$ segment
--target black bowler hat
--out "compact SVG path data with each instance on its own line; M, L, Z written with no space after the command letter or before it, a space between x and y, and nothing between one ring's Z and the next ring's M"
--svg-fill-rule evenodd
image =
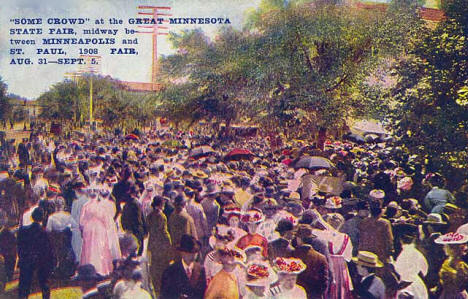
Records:
M199 252L201 247L201 243L193 237L189 235L185 234L181 236L180 246L176 248L179 251L189 253L195 253Z

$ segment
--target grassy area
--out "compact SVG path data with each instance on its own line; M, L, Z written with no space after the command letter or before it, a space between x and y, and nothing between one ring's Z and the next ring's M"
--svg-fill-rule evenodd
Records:
M51 295L51 299L77 299L82 298L83 293L82 292L80 288L74 287L68 287L66 288L56 289L52 290ZM42 297L41 293L36 293L29 296L28 299L41 299Z
M64 287L60 288L54 289L51 292L51 299L77 299L82 298L83 293L80 287ZM0 297L2 299L12 299L17 298L17 294L18 280L16 280L11 282L7 283L6 288L6 294L1 294ZM27 299L41 299L42 297L41 291L30 295Z

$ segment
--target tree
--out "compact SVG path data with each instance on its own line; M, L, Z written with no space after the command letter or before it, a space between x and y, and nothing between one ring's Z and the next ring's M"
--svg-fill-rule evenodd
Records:
M119 126L124 127L144 125L154 112L155 100L158 98L147 93L137 93L125 90L123 86L117 81L109 77L103 77L91 75L86 75L75 81L65 80L54 85L47 91L38 98L39 103L47 108L42 109L41 117L50 120L68 120L77 119L76 126L80 120L85 121L89 119L89 91L90 81L93 80L93 118L101 120L104 126L111 127Z
M229 27L219 33L215 41L211 41L201 30L185 31L181 34L171 34L170 39L174 47L178 48L178 52L162 59L161 63L163 72L162 77L167 87L162 94L162 98L167 104L165 110L170 114L171 118L177 121L186 120L191 123L204 119L216 122L225 122L228 126L236 117L242 103L246 98L245 90L248 85L246 74L252 68L246 60L249 56L241 54L249 50L249 37Z
M5 120L5 121L9 118L12 111L12 106L7 95L7 86L5 82L0 78L0 119Z
M219 122L224 121L228 124L235 120L251 120L259 122L275 131L283 127L287 131L307 127L308 132L340 127L346 118L367 111L359 101L363 96L362 84L382 61L405 51L404 45L417 30L419 25L415 7L407 5L402 8L395 6L385 12L370 12L336 4L331 1L318 1L312 4L308 1L293 1L263 0L258 10L250 15L246 28L240 31L228 27L223 29L214 40L209 40L200 30L188 31L170 38L178 53L163 58L161 67L167 88L162 100L173 108L166 108L172 118L197 120L202 118ZM383 98L377 97L374 101L369 101L365 108L375 107L375 101ZM406 21L404 25L398 24L395 18Z
M429 167L433 170L443 171L448 175L452 175L456 169L466 169L468 162L466 147L468 143L468 104L467 100L468 80L468 49L466 25L466 14L457 12L468 11L466 1L448 1L450 9L447 13L448 19L440 24L432 31L421 34L421 39L410 47L408 55L401 58L395 68L395 72L398 78L398 82L392 91L397 104L392 117L394 127L397 134L401 136L401 144L411 151L429 159ZM453 7L458 4L457 10Z

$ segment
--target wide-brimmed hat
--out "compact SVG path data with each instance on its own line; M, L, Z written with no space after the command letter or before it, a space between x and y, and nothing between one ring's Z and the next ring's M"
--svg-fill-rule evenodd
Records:
M447 225L447 222L443 221L442 217L440 214L436 213L431 213L427 215L426 221L422 222L425 224L434 225Z
M292 214L296 217L301 217L304 212L304 209L301 202L299 201L291 201L286 204L286 210Z
M383 190L377 189L373 189L375 190L371 190L369 194L369 197L373 199L383 199L385 196L385 192Z
M245 252L239 248L238 247L230 248L226 246L226 247L221 248L217 249L217 254L218 258L214 260L217 261L215 262L221 263L221 257L224 256L232 256L234 259L234 263L236 263L245 266L244 262L245 263L247 259Z
M208 175L204 172L200 170L196 170L192 172L192 176L203 179L208 178Z
M296 233L295 236L303 240L307 238L316 238L316 237L313 233L313 231L310 225L304 224L299 224L296 229Z
M342 206L343 199L339 196L331 196L326 199L326 203L325 203L324 207L330 209L340 209Z
M261 210L257 209L250 209L248 210L242 214L241 219L242 222L247 223L258 223L262 222L265 218Z
M462 234L455 232L451 232L444 235L438 237L435 241L435 243L440 244L463 244L468 242L468 236L464 234Z
M180 244L176 249L179 251L189 253L195 253L199 252L201 247L201 243L193 237L189 235L185 234L181 236Z
M220 193L220 189L218 185L214 183L210 183L206 186L206 190L202 191L200 194L201 197L209 196L213 196L218 194Z
M246 276L245 285L250 286L269 287L271 283L275 282L277 280L277 276L269 264L270 263L259 261L255 261L248 264L246 270Z
M274 260L273 265L274 270L279 274L299 274L305 270L306 266L301 259L295 258L289 258L279 257Z
M223 242L224 243L229 243L235 240L235 235L234 230L230 227L226 225L222 224L217 224L215 228L212 236L210 236L209 241L209 245L213 248L215 248L216 242L218 240Z
M413 181L411 177L405 177L397 181L397 187L398 189L407 190L411 189L412 185L413 185Z
M296 226L298 223L298 218L291 213L285 210L279 210L274 217L276 223L279 225L282 221L291 223L293 225L291 226Z
M9 178L9 174L8 171L0 171L0 180L2 180L8 178Z
M97 273L95 267L91 264L86 264L78 267L77 271L78 275L73 278L73 280L80 281L98 281L103 279L104 277L101 275Z
M446 203L444 206L443 211L448 214L451 214L459 210L460 209L457 205L450 203Z
M359 251L357 257L353 257L352 260L358 265L374 268L379 268L384 266L382 262L379 259L377 255L371 252L367 251Z
M227 218L232 215L236 215L240 216L241 214L241 209L235 204L227 204L223 209L223 216Z
M288 200L294 201L296 200L300 200L301 197L299 193L297 192L291 192L288 197Z

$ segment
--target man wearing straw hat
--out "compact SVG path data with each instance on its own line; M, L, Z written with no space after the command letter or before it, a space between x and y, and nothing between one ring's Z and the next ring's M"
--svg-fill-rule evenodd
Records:
M378 256L371 252L365 251L359 251L357 257L353 257L353 262L355 262L357 266L357 271L361 278L360 282L354 287L359 298L381 299L385 299L385 285L379 277L375 275L375 269L384 267L383 263L379 260Z

